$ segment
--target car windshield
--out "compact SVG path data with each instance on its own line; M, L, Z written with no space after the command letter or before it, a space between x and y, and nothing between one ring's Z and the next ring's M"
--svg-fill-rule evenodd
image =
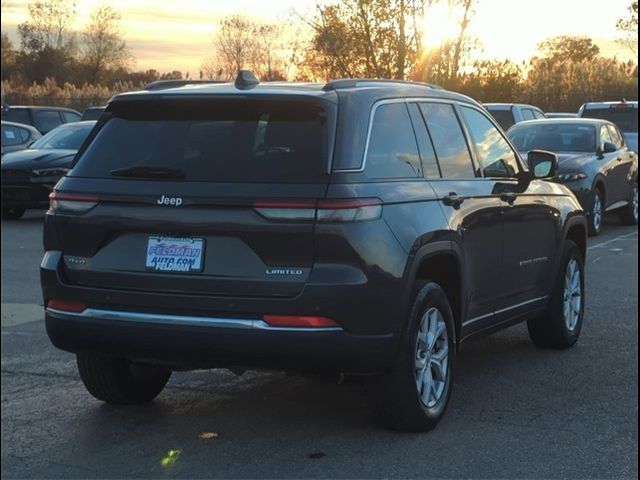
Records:
M575 124L562 124L545 122L538 124L517 126L508 132L508 136L515 146L522 152L529 151L535 149L548 150L554 152L594 152L596 149L596 132L595 127L591 125Z
M608 120L617 125L619 129L626 133L633 132L638 132L638 109L636 108L615 105L610 108L584 109L581 117L590 118L595 118Z
M63 125L51 131L32 144L30 148L37 149L61 149L78 150L86 138L93 127L94 123L79 124L75 123Z

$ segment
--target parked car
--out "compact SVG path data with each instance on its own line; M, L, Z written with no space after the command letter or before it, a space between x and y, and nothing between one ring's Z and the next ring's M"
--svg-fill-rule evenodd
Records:
M36 128L30 126L16 123L1 121L1 128L2 139L1 150L1 156L9 152L21 150L26 148L35 140L42 136Z
M505 132L513 125L526 120L541 119L546 118L545 113L537 107L531 105L521 104L495 103L485 103L484 106L494 118Z
M577 113L557 112L546 112L545 114L546 118L556 119L557 118L575 118L578 116Z
M568 187L540 179L555 175L556 155L538 151L528 152L529 169L482 106L465 96L420 84L395 81L339 80L323 85L260 82L249 72L241 72L234 83L117 94L106 108L109 116L79 153L71 171L56 185L45 221L41 277L48 335L56 347L75 353L81 380L93 397L109 403L126 404L150 401L163 389L173 370L226 367L295 370L330 370L369 376L372 395L389 427L421 432L434 427L447 407L455 374L457 349L462 342L525 320L536 346L567 348L577 341L583 321L586 219Z
M81 121L97 120L104 111L106 107L104 106L92 106L85 109L82 114Z
M15 106L3 105L1 112L1 120L8 121L33 126L43 135L62 124L79 121L81 117L80 113L72 109L60 107L26 106Z
M584 119L561 119L525 122L512 127L508 132L508 136L522 154L534 149L542 149L557 153L559 160L559 169L555 180L568 186L575 194L588 215L589 234L594 235L600 233L605 212L617 210L622 222L629 225L636 225L638 220L638 189L637 185L638 161L636 153L627 146L620 130L612 123L605 120Z
M607 120L613 122L622 132L625 138L627 145L638 154L638 101L623 101L621 102L597 102L587 103L582 105L577 116L585 118L597 118Z
M49 195L57 181L66 174L71 165L73 158L95 124L94 120L62 125L37 140L27 149L3 155L0 165L1 173L2 219L20 219L27 209L48 208L49 200Z

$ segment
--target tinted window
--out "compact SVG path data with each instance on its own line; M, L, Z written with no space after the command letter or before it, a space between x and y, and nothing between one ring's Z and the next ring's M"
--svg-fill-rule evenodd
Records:
M79 125L73 124L67 124L59 127L51 131L33 143L32 148L39 149L61 149L78 150L86 138L93 127L93 123Z
M612 107L614 108L590 109L584 109L581 116L587 118L596 118L608 120L615 124L622 132L638 132L638 108L622 107Z
M57 111L43 110L35 110L33 113L34 117L34 121L35 127L42 132L47 132L53 129L62 123L59 113Z
M497 122L505 131L515 124L515 121L512 110L497 110L487 109Z
M85 110L82 115L81 120L97 120L104 111L104 107L90 107Z
M608 125L609 130L611 139L612 139L614 144L616 145L618 149L623 148L624 144L624 141L622 137L617 128L611 125Z
M107 121L73 169L73 176L109 178L114 170L151 167L178 170L187 181L237 182L287 182L310 183L326 180L332 134L333 112L321 102L250 100L244 98L240 100L131 102L114 106L113 117Z
M3 110L1 116L2 120L31 125L31 121L28 110L24 109L14 109L10 108L6 111Z
M462 106L461 110L468 127L469 132L476 149L477 157L485 177L515 177L519 170L516 155L512 149L499 131L490 121L486 116L474 109Z
M475 177L472 161L464 135L453 106L448 104L430 103L421 103L420 107L426 122L436 153L443 178L466 178Z
M418 143L419 150L423 166L423 170L427 178L440 178L440 173L432 141L428 132L421 113L418 107L419 106L414 103L408 105L409 110L412 122Z
M532 125L521 124L510 130L507 134L509 138L519 151L526 152L535 149L548 150L554 152L594 152L596 147L596 131L593 126L581 124L553 123L548 121Z
M523 120L531 120L535 119L533 111L531 109L524 108L522 111Z
M80 120L81 116L75 112L71 112L63 111L59 113L61 113L65 123L76 122Z
M24 128L19 128L20 134L23 142L27 142L30 138L31 136L31 132L28 130Z
M2 146L9 146L21 144L23 142L19 131L20 129L16 127L3 125L1 128L2 132Z
M405 103L381 104L375 112L368 145L366 159L366 174L371 178L413 178L422 176L421 163L417 148L416 141Z
M605 144L603 143L608 142L615 144L612 138L611 137L608 127L605 125L603 125L600 130L600 140L601 144Z

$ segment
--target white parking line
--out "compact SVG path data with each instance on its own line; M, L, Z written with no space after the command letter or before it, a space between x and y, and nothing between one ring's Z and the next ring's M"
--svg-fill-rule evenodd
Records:
M620 240L631 237L632 236L637 235L638 231L627 234L618 236L614 238L589 247L588 246L587 250L590 251L594 249L599 248L614 242Z

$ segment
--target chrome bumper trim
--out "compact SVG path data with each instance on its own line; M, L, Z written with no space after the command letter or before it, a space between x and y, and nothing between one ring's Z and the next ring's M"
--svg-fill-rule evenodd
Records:
M272 331L295 332L316 332L343 331L341 327L279 327L271 326L261 319L246 319L197 316L133 312L88 308L81 312L70 312L46 307L46 312L56 317L69 318L87 318L120 322L130 322L166 325L205 326L207 327Z

